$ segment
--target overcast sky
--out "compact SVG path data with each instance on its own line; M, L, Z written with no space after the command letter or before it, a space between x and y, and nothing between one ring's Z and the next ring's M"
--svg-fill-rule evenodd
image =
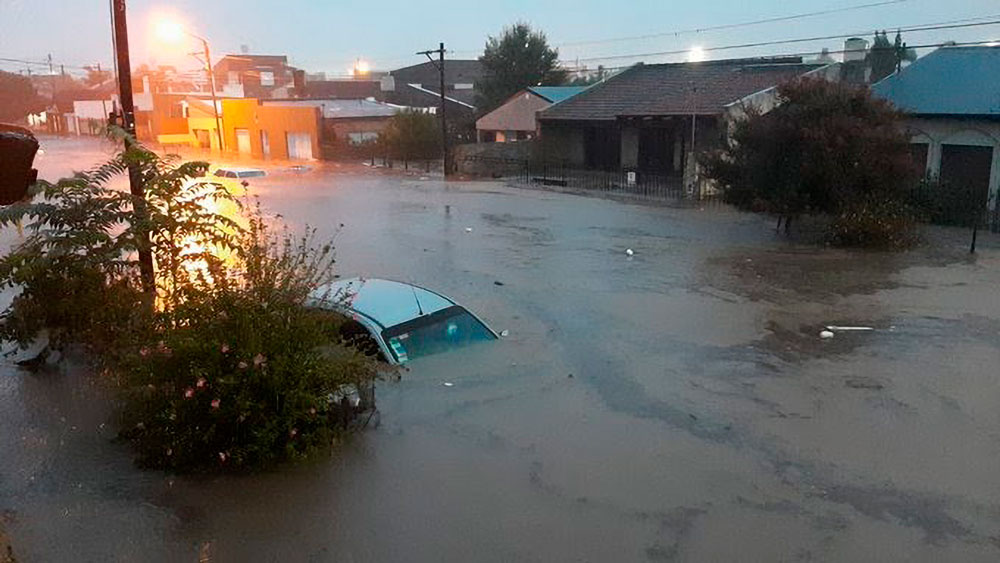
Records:
M154 41L150 23L156 18L171 17L183 20L188 27L209 39L215 55L238 52L243 44L253 53L288 55L292 64L310 71L346 74L357 56L369 60L374 68L386 70L422 61L412 52L436 47L443 40L454 58L476 58L488 37L514 21L525 21L545 32L567 62L611 55L643 54L701 46L712 47L792 38L864 32L870 37L871 30L942 22L993 15L1000 20L1000 3L996 0L901 0L893 4L785 21L719 30L585 44L578 43L702 28L875 3L880 0L699 0L684 2L669 0L496 0L379 0L375 2L347 2L324 0L131 0L128 10L133 66L144 62L193 67L198 64L185 54L196 45L170 46ZM108 0L0 0L0 58L43 60L48 55L77 73L74 67L100 62L106 66L112 59ZM903 34L910 45L948 40L969 41L1000 39L1000 25ZM802 52L843 46L841 39L817 42L710 52L709 59ZM589 66L619 66L640 60L659 62L684 59L678 55L645 56L580 62ZM0 69L21 71L26 65L0 61Z

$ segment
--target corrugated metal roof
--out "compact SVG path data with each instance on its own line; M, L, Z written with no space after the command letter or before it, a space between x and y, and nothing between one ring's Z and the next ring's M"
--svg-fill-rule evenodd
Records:
M932 115L977 115L1000 116L1000 46L942 47L919 59L899 73L889 76L871 87L874 94L890 101L906 113Z
M698 63L681 63L637 65L591 87L584 92L539 113L539 119L544 121L559 120L614 120L622 116L688 115L693 113L714 115L722 112L727 104L824 66L820 64L774 63L741 60L737 61L709 61Z
M559 103L574 96L587 89L587 86L540 86L527 89L538 95L552 103Z

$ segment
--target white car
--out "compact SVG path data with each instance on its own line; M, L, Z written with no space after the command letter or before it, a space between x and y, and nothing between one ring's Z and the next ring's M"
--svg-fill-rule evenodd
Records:
M241 179L264 177L268 174L262 169L250 168L224 167L219 167L212 175L216 177L235 179Z

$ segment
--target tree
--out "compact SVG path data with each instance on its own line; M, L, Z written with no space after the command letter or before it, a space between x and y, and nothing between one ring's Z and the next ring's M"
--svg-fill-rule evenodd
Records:
M894 42L890 44L885 30L880 32L876 31L872 46L867 56L867 62L871 69L870 82L875 83L900 70L903 62L912 62L917 58L914 50L907 47L898 31L895 37Z
M45 103L37 94L29 79L21 75L0 71L0 122L22 122L29 114L41 112L45 109Z
M869 91L819 79L801 79L780 85L777 93L779 105L768 114L749 107L747 117L736 122L726 146L702 159L706 175L718 182L727 201L742 209L773 213L784 219L786 230L793 219L803 214L844 214L864 205L873 208L901 201L918 176L909 153L909 140L902 127L902 114L885 101L873 98Z
M543 32L533 30L527 23L517 23L504 29L500 37L489 36L483 55L479 59L484 68L484 77L477 83L478 97L478 108L484 113L492 110L513 94L526 87L544 85L561 85L566 82L567 72L559 67L558 51L550 47Z
M415 159L431 159L439 157L441 152L441 134L439 124L433 115L416 110L404 110L394 115L386 128L380 136L379 142L387 151L391 157L407 161Z

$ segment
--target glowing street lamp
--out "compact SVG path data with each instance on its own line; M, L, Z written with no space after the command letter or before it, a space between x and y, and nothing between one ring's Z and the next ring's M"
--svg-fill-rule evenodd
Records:
M160 40L166 43L177 44L183 41L185 34L202 42L205 60L205 68L210 86L213 110L215 114L217 138L220 151L225 151L222 129L222 119L219 112L214 72L212 68L209 44L206 39L187 30L183 25L176 21L168 19L160 19L155 24L155 33Z

